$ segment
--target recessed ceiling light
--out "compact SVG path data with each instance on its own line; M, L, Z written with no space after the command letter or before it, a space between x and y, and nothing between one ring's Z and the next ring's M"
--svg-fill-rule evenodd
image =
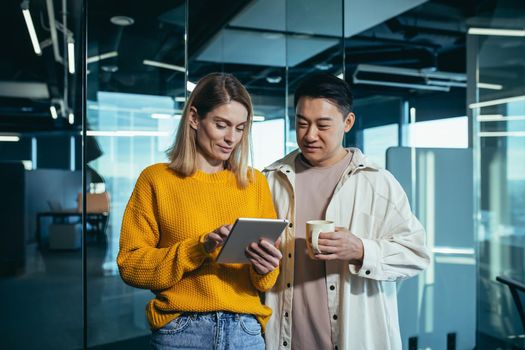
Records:
M264 38L273 40L277 39L281 39L285 37L284 34L280 33L264 32L266 33L262 33L262 35Z
M103 71L113 73L118 71L118 66L114 65L105 65L101 66L101 68Z
M281 82L282 78L281 76L267 76L266 79L268 83L276 84Z
M333 64L327 62L323 62L315 65L316 68L323 71L328 70L333 67Z
M110 21L114 24L120 26L129 26L133 24L134 24L134 19L130 17L126 16L122 16L118 15L120 16L115 16L111 17Z

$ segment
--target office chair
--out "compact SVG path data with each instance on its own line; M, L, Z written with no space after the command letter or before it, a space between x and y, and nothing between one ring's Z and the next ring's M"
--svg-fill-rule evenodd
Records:
M502 276L497 276L496 279L499 282L508 286L519 314L524 332L525 332L525 312L523 307L523 303L525 296L525 284L511 278Z
M88 216L87 222L93 227L90 231L94 234L96 241L104 240L105 232L108 224L108 220L110 209L110 198L108 192L101 193L86 193L86 212ZM83 198L82 193L78 193L77 200L77 211L82 213L82 200ZM90 214L99 214L97 215L88 215Z

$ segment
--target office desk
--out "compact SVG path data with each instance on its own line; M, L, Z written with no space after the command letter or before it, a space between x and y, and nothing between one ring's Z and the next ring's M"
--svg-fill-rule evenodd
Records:
M41 234L42 227L41 222L43 218L51 218L54 223L68 223L69 218L78 218L79 223L82 217L82 213L75 210L64 210L62 211L54 211L38 212L37 215L36 229L37 239L38 246L41 247L42 232ZM95 227L97 232L102 233L104 227L108 217L108 212L98 213L89 213L89 211L86 215L86 222Z

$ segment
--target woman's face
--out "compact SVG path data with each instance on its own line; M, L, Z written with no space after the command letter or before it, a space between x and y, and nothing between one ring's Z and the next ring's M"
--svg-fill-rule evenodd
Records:
M228 159L235 148L241 140L248 120L248 111L242 104L236 101L233 101L219 106L206 114L203 119L200 119L195 108L192 108L190 118L191 127L196 130L197 151L209 164L214 165L221 164Z

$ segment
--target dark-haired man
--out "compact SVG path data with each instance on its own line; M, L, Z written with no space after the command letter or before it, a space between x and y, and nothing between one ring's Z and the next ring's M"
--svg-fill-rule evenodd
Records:
M352 109L352 96L350 88L343 80L328 74L314 74L301 81L295 93L296 131L299 149L265 169L279 217L287 217L291 223L283 235L281 242L282 259L280 276L273 290L266 294L266 304L274 310L266 331L266 349L382 349L401 349L396 296L396 281L416 275L428 265L429 257L425 245L424 229L412 213L406 195L399 184L390 173L367 160L358 148L342 148L343 136L352 129L355 119ZM320 254L311 259L306 252L305 221L323 218L335 222L336 232L322 232L319 237Z

